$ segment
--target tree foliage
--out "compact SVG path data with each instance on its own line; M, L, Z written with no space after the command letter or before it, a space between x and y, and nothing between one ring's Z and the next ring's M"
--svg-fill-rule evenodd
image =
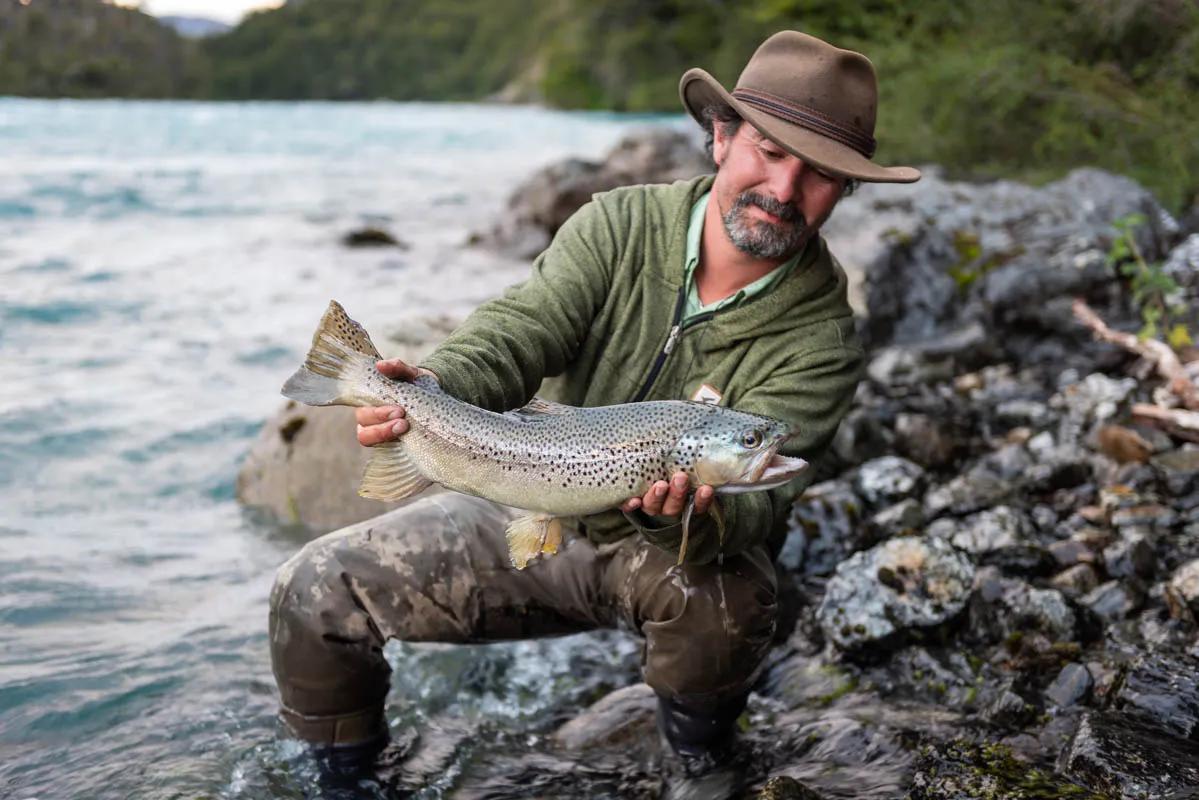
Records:
M879 159L884 162L939 163L958 177L1048 179L1085 163L1131 175L1153 188L1165 203L1177 208L1195 199L1199 178L1199 3L1190 0L931 0L918 4L889 0L461 0L432 4L418 0L293 0L277 10L253 14L232 32L197 43L184 41L142 14L85 0L0 0L0 93L60 96L181 96L223 99L335 99L462 100L492 98L537 101L560 107L647 111L678 111L677 81L684 69L701 65L729 87L761 39L783 27L803 30L870 55L880 74Z

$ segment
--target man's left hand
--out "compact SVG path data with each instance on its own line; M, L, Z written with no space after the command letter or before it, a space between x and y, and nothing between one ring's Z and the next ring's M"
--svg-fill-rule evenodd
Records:
M656 481L642 497L633 497L620 506L621 510L627 513L639 509L652 516L678 516L684 508L689 489L689 480L687 474L681 471L675 473L669 481ZM709 510L715 490L709 485L701 485L695 489L695 503L693 513L697 515L703 515Z

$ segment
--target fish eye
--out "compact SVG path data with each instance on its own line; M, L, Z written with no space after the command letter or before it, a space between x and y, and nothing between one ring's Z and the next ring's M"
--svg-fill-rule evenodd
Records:
M750 429L742 433L741 438L741 444L748 449L754 449L761 445L764 437L762 431L758 429Z

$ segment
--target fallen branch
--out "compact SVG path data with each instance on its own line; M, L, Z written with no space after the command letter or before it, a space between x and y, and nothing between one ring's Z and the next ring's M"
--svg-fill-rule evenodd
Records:
M1131 407L1132 415L1136 418L1162 427L1179 438L1199 442L1199 412L1176 409L1170 409L1151 404L1137 403Z
M1083 324L1092 329L1097 337L1144 357L1154 363L1160 375L1166 380L1167 388L1179 398L1187 409L1199 410L1199 388L1188 376L1179 358L1167 344L1154 339L1141 340L1134 334L1112 330L1082 299L1074 299L1073 313Z

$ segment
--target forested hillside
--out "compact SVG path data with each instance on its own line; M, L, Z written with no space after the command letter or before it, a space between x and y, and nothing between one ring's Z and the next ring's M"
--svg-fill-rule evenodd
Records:
M1199 184L1199 4L1193 0L933 0L917 4L895 0L461 0L433 4L418 0L293 0L278 10L254 14L226 35L188 43L142 14L103 6L96 0L0 0L0 93L43 95L195 96L222 99L499 99L542 102L564 108L678 111L677 80L684 69L700 64L731 85L758 41L779 28L797 28L868 53L881 73L880 160L941 163L957 177L1045 179L1079 163L1098 165L1145 181L1173 208L1192 201Z
M121 97L158 98L194 95L207 83L205 59L196 46L146 14L89 0L0 0L0 94L51 97Z

